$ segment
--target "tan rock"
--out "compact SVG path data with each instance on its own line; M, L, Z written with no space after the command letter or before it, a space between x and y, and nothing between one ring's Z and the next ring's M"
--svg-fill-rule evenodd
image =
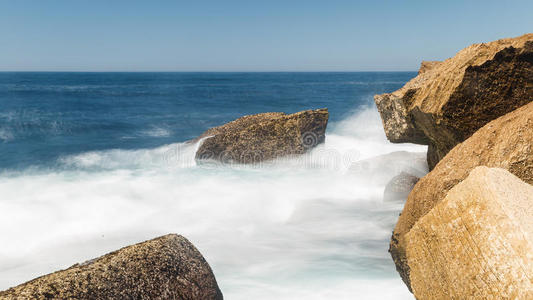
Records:
M418 75L396 92L375 96L375 101L381 115L386 135L391 142L400 143L405 142L428 145L428 163L431 170L455 145L466 139L485 124L533 100L533 34L526 34L516 38L503 39L488 43L475 44L460 51L453 57L441 62L423 62Z
M443 63L440 61L422 61L420 68L418 72L419 75L428 71L438 66Z
M290 155L302 154L319 144L325 142L325 132L329 115L326 109L304 111L288 115L283 113L267 113L243 117L221 126L207 130L198 138L205 138L196 153L196 160L211 159L226 162L249 163L255 163L280 157Z
M467 178L450 190L445 198L415 224L406 237L407 252L412 290L417 299L533 299L533 187L525 183L504 169L481 167L476 167Z
M211 269L200 253L188 240L181 236L171 234L124 248L87 262L74 265L70 268L40 277L0 293L0 299L181 299L219 299L223 298Z
M533 102L489 123L475 133L468 139L454 148L439 162L435 168L418 182L409 195L403 210L398 220L391 239L390 251L398 271L409 287L409 268L405 255L404 236L420 218L426 214L439 202L443 199L450 189L467 177L471 170L478 166L498 167L508 170L512 173L528 183L533 184Z

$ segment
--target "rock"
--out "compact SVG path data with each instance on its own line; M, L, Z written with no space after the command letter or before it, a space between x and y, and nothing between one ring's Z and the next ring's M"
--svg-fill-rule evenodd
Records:
M319 144L325 142L325 132L329 115L327 108L326 109L309 110L287 115L283 113L266 113L243 117L221 126L209 129L197 139L203 139L196 153L196 160L212 159L224 162L249 163L255 163L273 159L279 157L290 155L302 154Z
M429 71L434 68L443 63L440 61L422 61L420 68L418 72L419 75L428 71Z
M496 167L506 169L529 184L533 184L533 103L530 103L508 114L490 122L475 133L468 139L454 148L439 162L435 168L418 182L409 195L403 210L398 220L391 239L390 252L402 278L409 287L409 269L407 260L405 256L404 236L420 218L426 214L439 202L443 199L450 189L467 177L471 170L478 166Z
M197 249L186 238L173 234L169 234L149 241L126 247L85 263L74 265L70 268L40 277L0 293L0 299L224 299L210 267Z
M374 98L382 119L387 138L393 143L411 143L429 145L428 154L428 163L431 170L455 145L465 140L487 123L533 100L533 34L526 34L516 38L503 39L488 43L475 44L460 51L454 57L441 62L423 62L418 75L398 90L392 93L377 95Z
M468 177L449 191L444 199L416 223L406 236L408 257L412 290L417 299L533 299L533 187L503 169L482 167L476 167Z
M383 197L383 201L387 202L400 201L405 201L413 188L420 178L405 172L401 172L400 174L392 178L387 184L385 188Z

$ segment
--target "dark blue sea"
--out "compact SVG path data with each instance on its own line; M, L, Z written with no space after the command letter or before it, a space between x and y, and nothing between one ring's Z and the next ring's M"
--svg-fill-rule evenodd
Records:
M341 120L360 105L372 105L372 95L397 89L414 76L415 72L375 73L41 73L10 73L0 72L0 169L18 169L30 166L53 166L59 157L89 151L109 149L135 149L150 148L194 138L210 127L219 125L245 115L271 111L294 112L325 107L329 109L332 123Z
M411 299L411 295L402 283L387 252L390 235L403 202L383 202L383 188L392 177L405 170L423 175L428 169L423 162L425 148L421 146L391 144L386 140L379 115L373 102L373 95L396 90L415 76L415 72L293 73L88 73L0 72L0 245L0 290L36 277L106 253L127 245L169 233L183 234L196 245L210 264L226 299ZM330 115L325 144L300 157L281 158L261 166L219 165L197 165L194 159L197 144L184 143L211 127L220 125L244 115L274 111L290 113L327 107Z

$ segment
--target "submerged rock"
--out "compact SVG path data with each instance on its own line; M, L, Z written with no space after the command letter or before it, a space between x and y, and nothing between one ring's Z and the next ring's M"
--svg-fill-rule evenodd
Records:
M350 174L357 176L360 183L366 183L374 185L387 185L395 177L403 173L411 174L415 176L421 177L428 173L425 157L425 153L419 152L396 151L386 154L372 157L354 162L350 165L349 170Z
M387 184L385 188L383 197L383 201L387 202L398 201L405 201L413 188L420 178L411 174L405 172L401 172L400 174L392 178Z
M43 276L7 290L0 293L0 299L181 299L224 299L210 267L197 249L186 238L173 234L169 234L152 240L126 247L90 261L74 265L70 268Z
M465 141L454 148L439 162L435 168L418 182L409 195L406 203L395 227L390 244L390 253L403 280L409 287L409 265L405 252L405 236L419 219L425 215L438 203L445 197L449 190L467 177L471 170L479 166L496 167L506 169L529 184L533 184L533 102L489 123L475 133Z
M503 169L482 167L476 167L468 177L449 191L444 199L416 223L407 235L407 256L410 268L410 279L413 293L417 299L533 299L533 187Z
M287 115L283 113L265 113L243 117L218 127L212 128L203 133L197 140L203 139L196 153L196 160L211 159L226 162L247 163L255 163L289 155L302 154L325 141L325 132L329 115L327 108L326 109L309 110Z
M428 163L431 170L455 145L466 139L485 124L533 100L533 34L527 34L516 38L503 39L488 43L475 44L460 51L454 57L441 62L423 62L418 75L398 90L394 92L375 96L374 98L382 119L387 138L394 143L412 143L428 145Z

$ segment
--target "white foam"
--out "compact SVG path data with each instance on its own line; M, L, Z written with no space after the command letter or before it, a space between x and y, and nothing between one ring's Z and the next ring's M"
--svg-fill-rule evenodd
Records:
M13 140L14 137L11 131L5 128L0 128L0 141L7 142Z
M143 135L153 137L167 137L171 135L171 131L167 128L166 128L154 126L147 130L144 130L140 133Z
M240 300L255 299L306 299L310 300L337 299L389 300L404 300L413 299L413 295L395 279L371 280L357 279L359 280L340 280L333 282L323 281L319 283L309 284L299 284L296 288L279 285L275 286L273 285L259 284L256 282L248 282L244 280L238 283L245 292L243 293L232 295L232 299Z
M59 159L60 163L67 166L84 169L105 169L109 170L120 169L137 169L160 168L187 168L197 166L194 157L197 146L196 144L186 143L175 143L152 149L126 150L117 149L102 151L93 151L80 154L67 156Z
M370 157L398 150L425 150L420 146L388 144L381 131L371 127L382 127L375 109L367 109L356 113L352 119L333 125L324 145L301 157L274 161L260 167L228 165L196 165L193 158L197 145L182 143L144 150L112 150L86 153L62 158L61 163L68 168L47 173L24 172L20 174L0 174L0 211L4 212L0 224L0 288L6 288L45 273L57 270L130 244L172 232L183 234L199 248L211 265L225 297L229 299L324 299L408 299L410 294L396 274L387 250L390 234L402 203L382 203L383 186L393 175L389 170L367 168L371 174L352 170L353 165L369 157L367 165L381 160ZM414 159L410 152L399 152L394 160Z

